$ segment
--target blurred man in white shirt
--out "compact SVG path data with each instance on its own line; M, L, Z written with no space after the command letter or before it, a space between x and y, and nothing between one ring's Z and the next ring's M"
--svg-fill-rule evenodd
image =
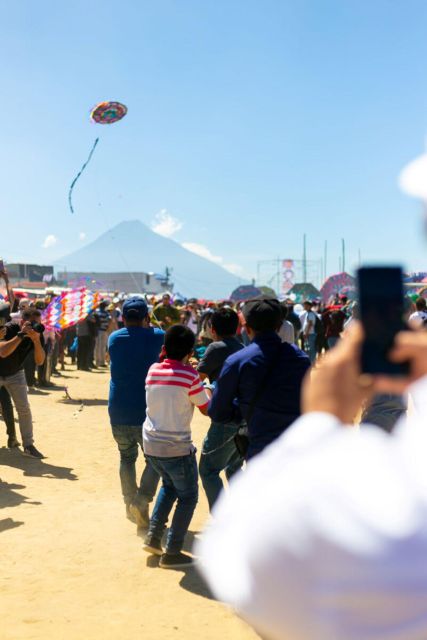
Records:
M230 491L222 497L213 513L213 522L204 536L198 550L202 558L202 570L215 595L231 605L267 640L425 640L427 636L427 472L425 462L427 439L425 420L427 405L427 333L403 333L398 336L392 357L397 361L411 361L411 377L405 380L378 378L373 382L359 375L360 330L355 322L348 336L326 356L318 372L306 381L303 397L303 416L232 481ZM352 421L363 400L374 391L400 393L410 388L416 411L390 435L373 426L358 431L352 428Z

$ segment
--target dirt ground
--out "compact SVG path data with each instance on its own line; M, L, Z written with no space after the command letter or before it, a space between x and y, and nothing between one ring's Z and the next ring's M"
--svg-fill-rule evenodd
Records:
M136 536L136 528L125 518L118 476L118 453L110 431L107 412L108 372L78 373L69 365L63 377L53 378L56 388L34 392L30 397L35 426L35 443L48 458L43 461L29 459L17 451L7 449L4 423L0 421L0 528L2 547L0 582L0 636L2 640L124 640L137 638L154 639L216 639L250 640L258 637L249 627L223 605L213 600L194 568L185 571L168 571L157 568L155 559L142 552L142 540ZM208 513L205 497L201 489L200 500L189 533L189 549L194 534L202 529ZM199 446L208 425L208 419L198 414L193 422L195 443ZM78 402L65 401L64 386L68 387L70 396Z

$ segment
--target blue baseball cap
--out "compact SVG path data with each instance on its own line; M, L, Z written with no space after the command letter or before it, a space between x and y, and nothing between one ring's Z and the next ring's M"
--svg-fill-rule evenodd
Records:
M137 297L127 299L122 308L123 317L127 320L142 320L147 317L148 313L148 307L145 301L141 298Z

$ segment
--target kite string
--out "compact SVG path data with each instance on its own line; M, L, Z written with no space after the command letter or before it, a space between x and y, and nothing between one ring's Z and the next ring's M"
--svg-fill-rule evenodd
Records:
M75 185L81 175L90 161L95 150L97 144L100 138L96 138L88 157L86 161L81 168L79 172L72 182L69 191L68 200L71 213L75 213L72 205L72 193Z

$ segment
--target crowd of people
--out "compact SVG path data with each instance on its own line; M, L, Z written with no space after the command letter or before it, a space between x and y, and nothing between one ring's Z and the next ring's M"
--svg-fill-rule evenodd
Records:
M264 296L243 302L173 301L169 293L160 299L113 294L76 325L58 333L44 328L42 312L48 300L33 301L14 296L5 273L1 273L7 293L0 307L0 404L10 448L20 447L15 429L14 408L17 412L24 454L39 459L45 456L35 447L28 395L33 387L52 384L51 378L68 358L82 371L109 367L111 376L108 407L112 432L120 457L119 475L126 517L136 525L138 533L144 536L144 551L159 556L160 568L186 568L194 559L183 551L184 541L197 504L200 480L211 511L215 512L214 525L201 544L202 557L211 556L204 571L217 594L247 613L247 617L276 637L281 614L275 599L265 606L275 623L266 624L263 611L259 616L253 599L240 596L244 589L239 578L231 579L232 567L238 577L237 559L247 563L245 553L262 554L264 524L258 539L256 514L268 521L281 494L282 484L270 486L275 470L282 468L279 459L282 446L289 458L315 436L303 436L308 427L295 427L302 422L301 412L330 414L342 423L352 423L359 410L360 423L376 424L389 432L408 409L401 390L386 384L362 403L361 386L351 387L347 395L338 391L355 372L356 352L361 339L341 339L357 327L358 304L338 295L326 306L317 300L307 300L301 305ZM251 534L226 571L219 557L226 542L230 507L251 527ZM193 443L191 429L194 408L211 419L199 456ZM407 304L407 320L415 329L427 325L427 307L424 297ZM228 502L220 498L224 492L223 474L237 486ZM245 536L245 530L232 517L230 536ZM140 452L145 459L142 477L137 479L136 462ZM310 369L317 365L322 375L308 376ZM328 373L342 367L342 380ZM265 475L262 483L256 471L262 463ZM236 589L232 596L224 575ZM260 569L256 576L259 586L264 578ZM170 526L164 545L163 535L169 520ZM284 432L297 435L283 440ZM270 506L258 510L260 501ZM279 530L276 522L271 531Z

